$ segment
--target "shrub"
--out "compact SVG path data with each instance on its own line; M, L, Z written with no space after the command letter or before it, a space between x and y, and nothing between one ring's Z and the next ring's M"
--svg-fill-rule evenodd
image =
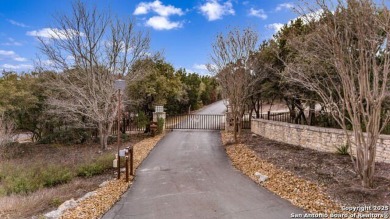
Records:
M56 197L55 197L51 199L49 205L52 207L58 208L63 202L60 198Z
M79 167L77 171L77 176L84 177L89 177L100 174L100 173L104 172L105 168L101 165L96 163L92 163L90 164L85 164Z
M111 135L109 136L108 137L107 141L108 145L109 145L117 143L118 139L117 141L117 135ZM122 142L126 142L130 140L129 135L127 134L121 134L121 138ZM97 142L99 142L100 141L98 137L96 141Z
M127 142L131 139L130 138L128 134L123 134L122 133L121 138L123 142Z
M6 177L4 181L4 189L7 195L14 194L27 194L35 191L42 187L42 186L38 178L31 172L23 172L16 175L16 174L9 176Z
M79 144L84 143L89 140L91 139L91 135L92 135L90 130L79 128L69 128L71 129L63 130L55 131L55 132L48 134L41 139L40 143L45 144L55 143L74 144Z
M160 134L163 132L164 128L164 119L162 118L158 118L157 123L157 133Z
M137 117L136 120L137 124L137 128L142 129L140 128L145 128L146 126L149 122L147 117L145 113L141 111L142 112L139 112Z
M337 153L341 155L349 155L349 144L345 144L343 145L339 145L341 146L337 147Z
M69 182L75 176L69 168L57 165L53 165L42 167L42 165L35 165L30 167L24 165L18 166L7 164L2 164L0 171L2 177L2 181L0 189L7 195L14 194L27 194L35 191L41 188L48 187L52 187L61 184Z
M29 178L23 170L23 169L12 165L8 165L8 163L3 163L0 167L0 175L2 175L2 182L0 185L1 186L4 194L9 195L13 193L26 193L30 190L27 188L28 184L27 181Z
M70 169L65 167L57 166L52 165L42 170L40 179L41 178L44 187L51 187L69 182L74 177Z
M6 196L7 194L6 190L5 189L5 188L0 186L0 199L2 196Z
M113 144L117 142L117 136L116 135L114 136L115 135L110 135L109 137L108 135L107 144L109 145ZM101 141L99 140L101 139L97 138L97 142Z
M84 177L90 177L96 175L98 175L104 172L112 167L112 162L114 158L112 154L106 153L108 154L103 155L94 161L90 163L86 163L82 165L77 168L77 176Z

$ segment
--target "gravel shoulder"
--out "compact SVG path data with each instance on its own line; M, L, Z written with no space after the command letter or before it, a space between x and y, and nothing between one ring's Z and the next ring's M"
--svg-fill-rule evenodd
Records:
M390 206L390 164L384 163L376 163L375 183L374 188L370 189L362 188L359 180L353 170L352 164L349 156L332 153L325 153L301 147L273 141L251 133L245 130L241 139L241 144L233 144L232 136L228 133L222 132L222 138L228 155L231 159L235 167L240 170L254 180L259 180L253 173L260 172L268 176L268 180L260 184L271 191L288 200L295 205L303 208L309 212L316 213L342 212L341 206Z
M60 219L85 218L99 218L106 212L120 199L122 194L131 186L133 181L133 177L130 177L130 182L125 182L123 174L121 180L113 179L107 182L94 192L94 195L91 196L80 201L78 201L77 206L66 210L61 216ZM134 165L135 171L146 157L147 157L149 153L154 147L164 136L163 134L151 138L145 139L137 143L133 146L134 154Z

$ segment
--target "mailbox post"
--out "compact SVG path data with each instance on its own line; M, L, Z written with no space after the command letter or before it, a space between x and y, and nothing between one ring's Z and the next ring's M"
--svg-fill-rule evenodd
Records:
M125 89L125 85L126 86L125 80L120 79L116 79L114 85L115 88L118 92L118 110L117 133L117 142L118 148L117 146L118 153L117 166L118 176L117 174L117 179L120 179L120 150L121 142L120 129L121 111L121 91L122 93Z

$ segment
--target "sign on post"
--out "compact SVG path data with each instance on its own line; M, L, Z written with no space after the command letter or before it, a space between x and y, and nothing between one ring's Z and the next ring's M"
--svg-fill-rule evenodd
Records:
M119 151L119 155L120 157L124 157L125 156L125 152L126 152L124 148L123 150L121 150Z

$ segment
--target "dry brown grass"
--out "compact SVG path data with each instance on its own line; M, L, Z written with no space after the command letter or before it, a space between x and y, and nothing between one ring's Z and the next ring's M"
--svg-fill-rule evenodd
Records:
M125 182L123 175L121 180L114 179L109 181L106 185L96 190L96 194L83 200L74 208L69 209L63 213L63 215L59 218L64 219L75 219L84 218L88 219L99 218L106 212L119 200L121 196L128 188L132 183L133 177L131 177L129 182ZM137 169L138 167L164 135L165 134L161 134L151 138L146 139L134 145L133 149L134 151L134 168Z
M82 164L88 164L104 156L111 155L113 160L117 149L117 145L111 145L109 150L102 152L97 144L73 145L60 145L52 144L46 145L29 143L18 145L14 147L6 149L0 158L0 218L30 218L35 215L39 215L57 207L65 201L72 198L78 198L90 191L97 189L102 182L112 178L114 169L97 176L80 178L80 177L73 178L70 182L50 188L40 188L36 191L31 192L27 194L12 194L8 196L4 196L4 188L1 187L5 184L4 173L8 175L11 174L17 176L24 172L33 173L38 169L44 169L48 166L53 165L75 170ZM126 147L140 141L146 137L144 134L130 137L131 141L123 144L122 147Z
M27 196L25 195L13 195L0 198L0 218L29 218L34 215L38 215L43 212L48 211L57 207L63 202L69 199L73 198L77 198L82 196L86 193L94 190L104 181L113 177L109 174L105 174L103 175L83 179L79 178L73 180L69 183L52 188L47 188L41 189Z

